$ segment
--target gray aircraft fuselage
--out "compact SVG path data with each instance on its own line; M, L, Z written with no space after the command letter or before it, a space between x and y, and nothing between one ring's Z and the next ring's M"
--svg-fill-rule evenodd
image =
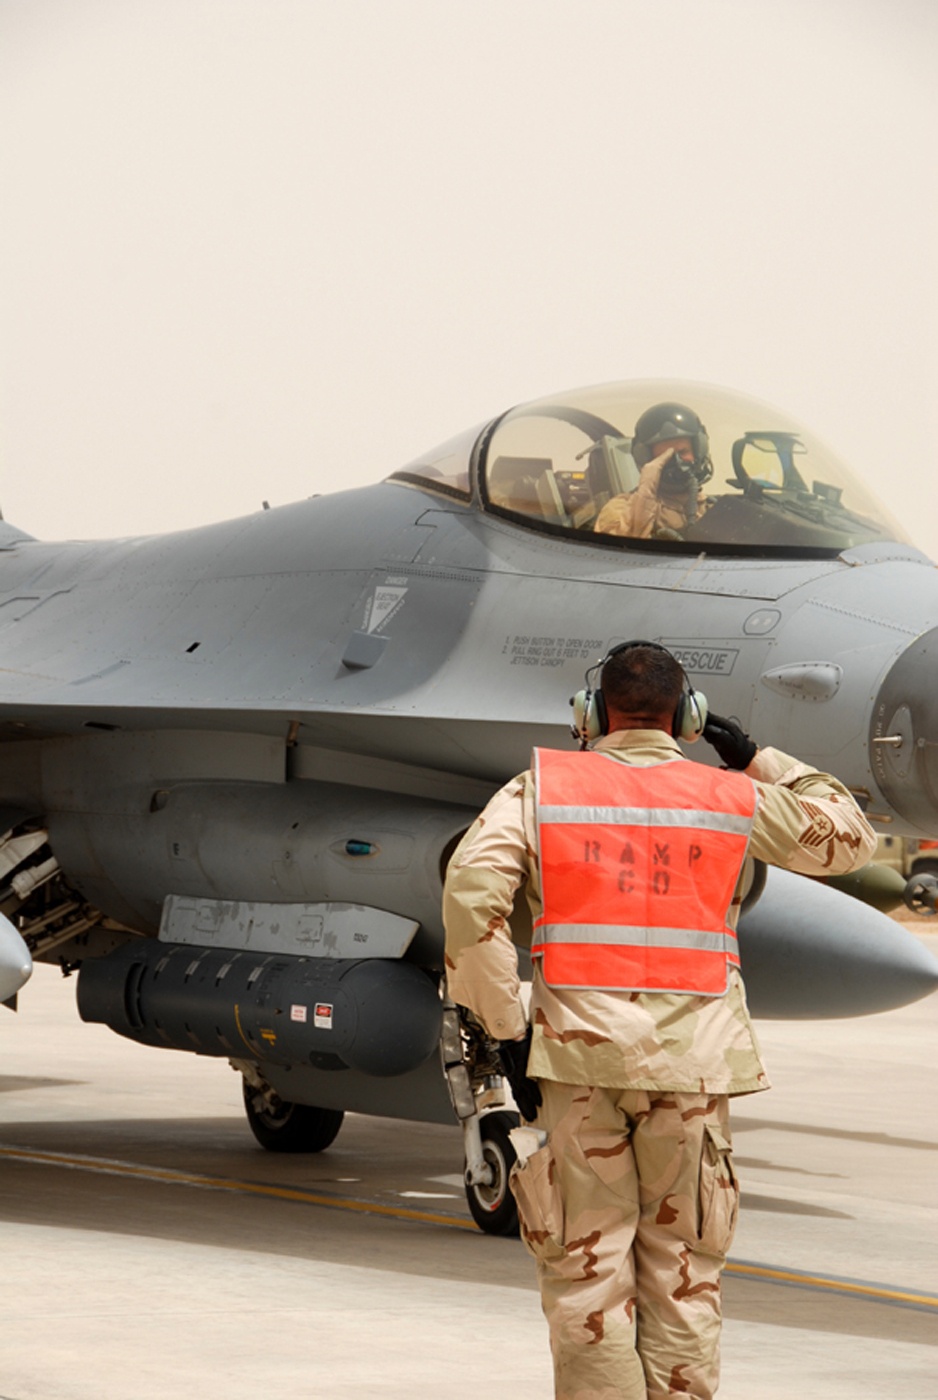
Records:
M440 893L444 864L459 836L496 786L527 766L532 745L570 746L567 701L590 666L616 641L645 636L669 646L716 712L735 715L754 737L836 775L859 796L871 819L894 833L938 835L938 710L934 682L938 626L938 570L923 554L901 541L873 538L835 550L749 550L692 539L635 542L564 527L560 515L537 520L493 503L481 478L484 457L472 433L449 454L464 457L467 492L446 491L419 473L168 536L100 542L42 543L0 524L0 734L0 805L7 833L42 824L62 885L86 912L83 926L24 903L37 931L33 955L72 963L105 953L133 933L154 936L169 896L264 905L358 904L412 920L419 926L406 959L429 970L442 967ZM301 1100L377 1110L366 1081L351 1070L341 1091L315 1083ZM416 1117L415 1100L385 1081L383 1104ZM769 1011L774 968L759 991ZM701 743L692 756L717 762Z

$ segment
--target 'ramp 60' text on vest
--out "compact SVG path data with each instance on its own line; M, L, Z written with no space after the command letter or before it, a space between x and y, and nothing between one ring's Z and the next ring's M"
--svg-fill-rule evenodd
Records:
M536 749L532 758L536 784L539 857L543 913L535 923L532 955L540 958L542 975L550 986L582 989L672 992L716 996L726 992L730 967L739 964L736 936L727 924L727 915L747 849L757 804L757 790L749 778L679 758L650 766L631 765L601 753Z

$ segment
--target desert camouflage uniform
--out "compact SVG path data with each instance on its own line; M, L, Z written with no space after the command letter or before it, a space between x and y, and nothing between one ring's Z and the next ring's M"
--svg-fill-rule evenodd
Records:
M528 1072L540 1081L544 1102L536 1124L548 1131L548 1143L512 1174L525 1243L536 1259L544 1311L550 1326L557 1400L657 1400L676 1394L708 1400L717 1390L720 1319L720 1275L735 1227L738 1190L732 1166L727 1097L769 1087L737 970L732 972L724 997L573 990L547 987L535 962L531 1007L533 1038ZM449 867L444 896L449 994L472 1009L497 1039L519 1038L527 1026L509 923L515 895L523 883L533 919L541 915L533 778L530 771L511 781L494 797L460 844ZM760 795L749 855L791 870L814 875L846 873L871 858L876 837L843 785L773 748L760 750L748 769ZM595 750L644 766L681 756L677 744L660 730L625 730L598 740ZM737 889L728 922L735 926L741 896Z
M612 497L603 507L593 526L594 532L638 538L649 538L662 530L680 532L689 524L686 498L682 495L671 497L659 494L660 477L672 454L668 453L660 456L647 463L640 473L639 484L633 492ZM711 504L710 498L699 492L697 500L697 516L701 515Z

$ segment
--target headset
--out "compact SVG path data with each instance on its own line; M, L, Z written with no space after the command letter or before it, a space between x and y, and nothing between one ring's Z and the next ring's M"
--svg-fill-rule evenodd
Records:
M631 648L645 647L661 651L678 661L663 645L647 640L637 639L618 644L610 649L605 656L587 670L585 677L585 687L570 700L575 716L570 732L580 740L581 748L609 732L607 707L601 687L602 670L611 658ZM695 691L682 667L684 687L673 717L671 733L673 737L694 743L702 734L707 721L709 710L707 699L703 692Z

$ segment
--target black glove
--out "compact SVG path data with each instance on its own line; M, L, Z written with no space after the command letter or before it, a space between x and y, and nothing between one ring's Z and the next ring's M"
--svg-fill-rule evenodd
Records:
M499 1053L504 1073L511 1087L518 1108L522 1118L529 1122L533 1121L542 1102L542 1095L537 1082L527 1076L527 1066L532 1034L532 1028L528 1026L525 1038L521 1040L504 1040L499 1042Z
M758 751L758 747L735 720L710 713L703 731L703 737L715 750L727 768L737 770L744 770L749 766Z

